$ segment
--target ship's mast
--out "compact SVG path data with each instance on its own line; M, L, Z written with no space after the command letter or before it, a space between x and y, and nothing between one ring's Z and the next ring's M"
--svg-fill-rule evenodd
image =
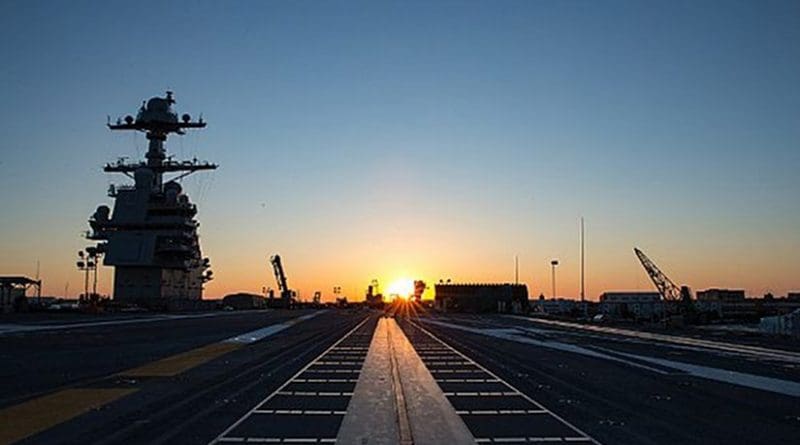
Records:
M109 163L103 169L107 172L119 172L131 177L133 172L142 167L146 167L154 173L154 188L159 189L163 183L163 173L182 172L174 179L180 179L196 171L217 169L217 165L206 162L201 162L196 159L189 161L178 162L167 158L166 151L164 144L169 134L174 133L181 135L185 134L186 129L205 128L206 124L201 118L193 122L189 114L183 114L180 120L171 107L175 102L172 91L167 91L164 98L155 97L143 103L136 117L129 115L113 124L109 123L108 127L112 130L135 130L145 132L149 143L146 162L128 163L120 160L113 164Z

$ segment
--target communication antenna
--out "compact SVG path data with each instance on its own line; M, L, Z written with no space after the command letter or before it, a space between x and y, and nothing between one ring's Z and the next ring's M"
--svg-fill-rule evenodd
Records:
M580 237L581 247L580 245L581 253L581 271L581 291L580 289L581 302L584 303L585 301L585 244L584 223L584 219L585 218L581 217L580 224Z

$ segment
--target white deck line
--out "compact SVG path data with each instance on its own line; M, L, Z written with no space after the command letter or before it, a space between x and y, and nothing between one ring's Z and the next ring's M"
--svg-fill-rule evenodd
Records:
M518 389L489 370L468 357L447 343L437 337L419 324L409 320L409 322L433 339L465 359L471 362L477 367L493 378L498 380L518 395L527 400L534 405L546 411L550 415L555 418L578 434L592 443L600 445L599 442L577 427L558 415L554 413ZM459 392L455 394L461 395Z
M704 348L746 355L752 355L760 358L777 360L789 363L800 363L800 353L792 351L738 344L714 340L709 340L687 337L626 329L551 320L546 320L514 315L503 315L506 317L525 321L535 324L543 324L605 334L611 334L652 341Z
M222 433L208 444L211 445L221 442L229 441L229 439L239 439L237 438L226 438L225 436L232 431L257 410L261 406L272 398L277 394L281 392L297 378L301 375L318 360L319 360L329 352L335 348L352 334L365 324L370 319L367 317L345 334L332 345L324 351L302 368L272 393L257 404L249 411L222 432Z
M241 315L241 312L212 312L210 313L165 315L137 316L98 321L77 321L73 323L69 323L57 322L49 325L47 322L36 324L16 324L10 323L0 324L0 335L12 334L30 332L73 329L102 326L111 326L133 324L159 322L189 319L193 319L237 315ZM247 313L267 312L269 311L248 311Z
M278 324L272 325L252 331L232 337L221 342L225 343L248 344L262 340L267 337L274 335L299 323L315 317L325 312L323 309L312 313L295 318Z

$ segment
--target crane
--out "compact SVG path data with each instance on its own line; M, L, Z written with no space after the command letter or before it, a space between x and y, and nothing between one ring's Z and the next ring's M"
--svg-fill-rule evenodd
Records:
M655 285L664 300L669 301L674 301L692 302L691 290L686 286L679 287L656 266L654 262L647 257L640 249L634 247L634 251L641 263Z
M285 302L289 302L293 296L292 291L288 288L286 276L284 272L281 260L280 255L276 254L269 259L273 267L276 280L279 288L280 294L280 298Z
M642 251L634 247L634 251L639 260L658 290L664 300L671 301L676 301L680 299L680 288L671 281Z

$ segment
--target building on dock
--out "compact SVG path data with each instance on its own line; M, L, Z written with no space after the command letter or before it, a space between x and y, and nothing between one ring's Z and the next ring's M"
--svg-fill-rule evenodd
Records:
M0 313L18 312L27 309L27 290L32 287L35 287L37 291L37 296L41 298L41 280L36 280L21 276L5 276L0 278Z
M223 306L226 306L236 310L241 310L264 309L267 307L267 302L265 296L247 293L236 293L224 297L222 301Z
M564 298L552 298L548 299L543 296L545 295L540 295L538 299L532 300L529 301L529 306L532 312L543 314L558 315L569 315L577 313L581 310L581 302L576 300Z
M611 292L605 292L600 295L600 312L608 316L617 318L650 319L663 316L665 308L660 292L626 291L615 291Z
M746 297L745 295L745 291L740 289L727 289L712 288L696 292L696 297L697 301L708 301L731 302L735 302L744 301Z
M435 287L435 295L434 308L443 312L459 312L482 313L492 312L501 313L525 313L528 309L528 291L525 284L494 283L471 283L467 284L449 283L437 283Z

